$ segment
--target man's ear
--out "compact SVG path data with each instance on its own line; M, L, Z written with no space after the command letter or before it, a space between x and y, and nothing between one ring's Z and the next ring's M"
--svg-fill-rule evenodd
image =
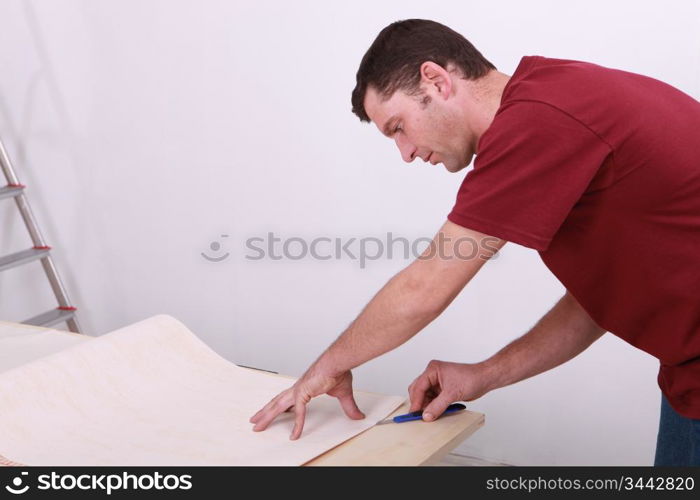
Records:
M421 85L424 85L433 92L445 99L449 97L452 89L452 80L448 71L438 64L431 61L426 61L420 66L421 80Z

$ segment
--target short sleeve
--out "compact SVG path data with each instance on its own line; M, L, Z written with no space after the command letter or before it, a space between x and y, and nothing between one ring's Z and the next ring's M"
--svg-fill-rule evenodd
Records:
M473 170L467 174L458 192L457 201L447 218L458 225L525 246L544 251L611 151L610 146L586 126L568 114L546 103L534 101L515 101L500 108L491 125L481 136Z

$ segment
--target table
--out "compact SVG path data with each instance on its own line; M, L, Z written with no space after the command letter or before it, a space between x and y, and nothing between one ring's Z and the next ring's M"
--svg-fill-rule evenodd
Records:
M305 464L309 466L392 466L435 465L451 450L484 425L486 417L481 413L467 410L443 417L433 422L413 421L400 424L391 424L375 426L348 440ZM82 342L90 341L91 337L70 332L26 325L10 322L0 321L0 373L7 370ZM404 403L391 416L409 412L408 403Z

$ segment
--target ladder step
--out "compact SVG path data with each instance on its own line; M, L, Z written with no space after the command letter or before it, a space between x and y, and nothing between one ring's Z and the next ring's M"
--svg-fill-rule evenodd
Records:
M11 197L15 197L21 194L24 190L24 186L12 186L8 185L0 188L0 199L8 198Z
M37 260L49 255L51 249L45 248L38 249L32 248L1 257L0 258L0 272L32 261Z
M74 316L76 312L75 310L68 310L54 309L41 314L40 314L22 322L23 324L46 327L62 322L66 321Z

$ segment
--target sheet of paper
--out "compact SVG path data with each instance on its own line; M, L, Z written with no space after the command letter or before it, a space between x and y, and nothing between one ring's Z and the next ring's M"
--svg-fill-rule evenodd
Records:
M0 373L9 369L23 365L33 360L65 349L69 347L92 339L92 337L56 330L0 321Z
M0 463L36 465L301 465L368 428L387 416L403 402L404 398L356 391L356 401L367 418L357 421L346 418L336 399L326 396L317 397L309 404L303 437L296 441L288 440L293 424L293 413L283 414L264 432L253 432L248 419L275 395L290 386L293 380L236 366L219 356L174 318L160 315L0 373Z

